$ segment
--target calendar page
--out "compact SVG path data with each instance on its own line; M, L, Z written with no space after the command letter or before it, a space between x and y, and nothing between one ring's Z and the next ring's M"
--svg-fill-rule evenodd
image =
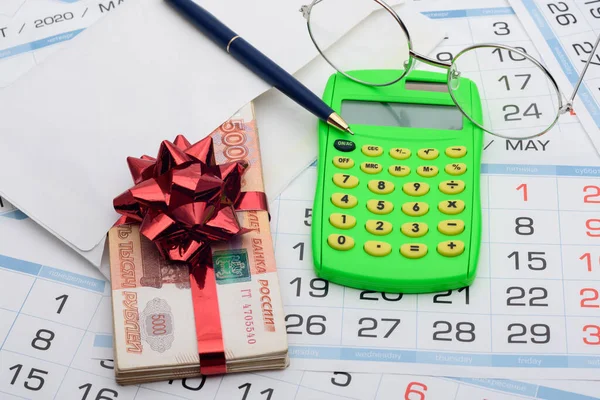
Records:
M481 180L483 211L483 241L477 278L471 287L436 294L408 295L363 291L326 283L314 276L310 243L310 230L316 171L306 175L282 195L274 212L277 258L285 306L292 368L365 372L384 372L516 378L598 379L600 372L600 174L597 155L575 116L565 115L551 132L535 140L515 141L486 136ZM441 60L448 60L465 47L477 42L495 42L516 44L535 55L535 49L514 12L505 2L489 1L483 9L480 3L423 2L424 14L445 24L450 37L433 55ZM487 76L506 74L503 63L498 55L497 69L488 69Z
M597 38L600 33L600 3L596 0L566 1L534 0L509 0L523 25L535 44L537 50L544 59L546 65L558 83L565 97L569 98L592 51ZM596 147L600 152L600 56L597 52L594 56L574 101L574 110L579 117L586 131Z
M570 400L599 399L600 383L588 381L517 381L511 380L359 373L337 371L315 372L291 369L255 374L236 374L224 376L165 381L137 386L119 386L114 379L112 320L110 301L110 285L94 268L4 200L0 200L0 311L3 323L0 327L0 399L120 400L176 400L183 399L206 400L292 400L379 399L383 400L484 399L521 399ZM309 178L315 173L312 169L305 172L301 180Z

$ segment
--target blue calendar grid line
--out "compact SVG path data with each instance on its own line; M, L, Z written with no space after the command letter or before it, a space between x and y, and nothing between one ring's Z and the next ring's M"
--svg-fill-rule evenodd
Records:
M543 15L533 0L522 0L525 7L531 16L533 21L541 32L543 37L570 83L574 86L577 82L579 78L579 74L571 62L566 52L563 48L552 27L548 25ZM592 96L587 86L585 80L580 85L577 96L581 99L597 127L600 127L600 108L595 100Z
M508 15L515 15L514 10L510 7L496 7L492 8L464 9L457 10L439 11L429 11L420 13L432 19L443 19L456 18L477 17L487 16Z
M59 43L70 40L76 36L85 29L79 29L55 35L45 38L37 40L31 42L0 50L0 59L11 57L16 55L33 51Z
M34 276L54 281L67 284L99 293L103 293L106 285L106 281L67 271L35 263L6 256L0 254L0 267L9 270Z
M376 348L369 348L322 346L300 346L290 345L289 350L290 357L330 360L357 360L384 362L439 365L453 365L491 367L536 368L588 368L595 369L600 368L600 356L558 355L530 354L502 354L480 353L455 353L440 351L402 350L395 350Z
M562 285L563 297L562 295L565 329L568 325L567 320L567 312L566 295L564 273L564 266L563 257L562 242L561 235L558 235L559 243L559 248L561 271ZM568 334L565 334L565 352L569 354L568 345ZM558 231L561 232L560 212L559 210L557 219L558 227ZM557 207L560 211L560 197L557 189L556 198L557 196ZM556 178L556 185L558 188L558 178Z

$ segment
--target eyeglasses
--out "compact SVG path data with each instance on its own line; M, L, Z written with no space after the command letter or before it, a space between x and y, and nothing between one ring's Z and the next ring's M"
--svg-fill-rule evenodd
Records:
M446 88L454 103L466 118L490 134L508 139L527 139L540 136L548 132L557 122L561 115L572 110L575 96L600 42L599 36L569 99L563 94L551 73L524 49L495 43L481 43L466 47L446 61L438 61L414 51L409 31L396 11L382 0L374 0L374 12L367 21L369 25L350 32L333 45L331 39L339 26L339 11L354 6L364 7L367 0L313 0L310 4L302 6L300 10L307 21L308 32L312 41L323 58L338 72L357 83L374 87L391 85L405 78L413 69L417 61L446 70ZM466 80L472 81L478 88L484 115L471 105L471 97L465 92ZM374 60L378 60L377 73L372 73Z

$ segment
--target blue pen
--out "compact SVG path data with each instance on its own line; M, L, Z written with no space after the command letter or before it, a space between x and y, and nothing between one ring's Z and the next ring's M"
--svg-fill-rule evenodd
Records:
M226 26L206 10L191 0L166 0L187 17L207 36L262 79L283 93L322 120L343 131L353 134L347 123L332 109L313 93L290 74Z

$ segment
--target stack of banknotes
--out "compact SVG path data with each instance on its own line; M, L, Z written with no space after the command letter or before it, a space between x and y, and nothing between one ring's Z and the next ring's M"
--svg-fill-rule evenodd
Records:
M209 321L196 321L190 279L189 268L185 265L166 262L159 254L154 244L141 235L137 225L122 225L111 228L109 235L116 379L119 384L136 384L154 381L199 376L203 367L216 361L199 353L199 341L211 339L211 331L220 329ZM218 299L218 309L204 311L218 313L210 317L219 319L224 358L220 371L226 373L286 368L289 363L286 330L268 215L268 211L238 211L237 216L241 226L252 229L234 240L212 246L213 275L206 278L216 280L216 292ZM243 159L250 165L243 176L242 191L264 191L259 145L253 107L251 102L212 133L217 164Z

